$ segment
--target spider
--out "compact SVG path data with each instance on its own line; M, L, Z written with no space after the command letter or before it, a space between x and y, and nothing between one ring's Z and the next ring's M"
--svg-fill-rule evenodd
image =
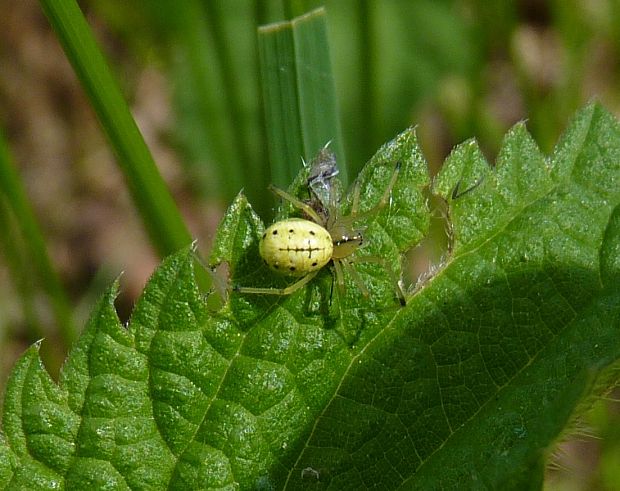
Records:
M310 200L303 201L272 185L270 190L300 210L307 218L290 218L276 222L266 229L259 242L259 252L264 262L273 270L279 273L298 278L296 282L284 288L234 286L233 291L248 294L287 295L294 293L312 280L324 266L331 263L339 291L344 292L344 270L348 272L364 296L368 297L369 293L353 263L370 262L382 265L391 276L400 305L406 305L405 296L393 271L382 258L374 256L351 257L364 242L364 227L354 227L356 221L376 213L389 203L391 192L400 171L400 161L396 164L387 187L377 205L364 212L359 212L360 192L360 181L356 182L353 193L353 200L350 215L342 216L339 210L339 191L333 179L338 173L333 153L324 147L312 164L307 182Z

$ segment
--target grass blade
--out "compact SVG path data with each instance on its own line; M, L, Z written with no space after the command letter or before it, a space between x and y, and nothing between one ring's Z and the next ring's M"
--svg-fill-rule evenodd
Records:
M28 254L25 250L25 245L20 234L19 226L9 203L3 196L0 200L0 244L3 262L7 265L14 288L17 293L25 326L27 330L27 335L32 342L45 337L45 331L35 305L35 299L37 292L33 279L34 274L29 258L25 258ZM6 299L11 297L5 294Z
M7 207L3 206L0 214L10 207L20 228L24 246L30 250L23 252L20 259L14 240L6 240L11 244L5 244L5 249L17 286L24 295L24 313L29 320L33 320L34 312L30 307L32 291L30 291L31 282L26 278L32 273L27 264L34 264L34 269L40 279L40 283L49 298L60 334L67 347L75 340L77 333L72 317L69 299L48 255L45 240L42 233L19 176L12 163L4 137L0 133L0 191L6 199ZM30 334L35 337L41 336L37 324L27 323L33 330ZM11 218L7 216L2 222L2 226L7 230L11 229ZM23 260L26 255L28 260Z
M321 8L289 21L259 27L259 52L269 151L270 155L272 180L277 186L287 186L298 172L301 157L310 160L322 146L331 141L330 147L336 154L340 163L341 179L346 183L347 177L333 78L328 45L325 10Z
M162 256L182 247L191 241L191 237L142 137L116 82L75 0L40 0L41 5L58 37L91 103L117 157L118 163L124 173L129 189L139 211L153 244Z

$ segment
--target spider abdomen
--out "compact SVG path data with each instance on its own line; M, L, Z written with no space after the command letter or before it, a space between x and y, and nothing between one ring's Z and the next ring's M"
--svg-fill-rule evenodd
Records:
M276 222L266 229L259 243L259 252L266 264L275 271L292 276L303 276L324 266L329 262L333 254L333 245L331 236L327 230L315 222L303 219L294 218Z

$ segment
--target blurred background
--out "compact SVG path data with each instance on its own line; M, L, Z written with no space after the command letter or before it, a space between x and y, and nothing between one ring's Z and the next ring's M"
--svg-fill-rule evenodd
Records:
M328 13L329 38L346 158L349 176L353 176L380 145L410 125L416 125L423 149L433 174L455 144L474 136L492 163L508 128L523 119L543 151L548 154L574 112L591 99L598 99L611 111L620 115L620 0L531 0L486 2L474 0L297 1L207 0L87 0L79 2L118 80L140 128L201 252L207 252L218 222L227 205L242 188L266 221L274 202L264 188L270 182L257 51L256 26L291 18L324 4ZM84 93L37 1L0 2L0 127L41 226L52 261L69 296L77 326L83 326L99 294L123 271L117 305L121 319L127 320L136 299L159 259L143 228L121 174ZM20 239L4 232L0 254L0 388L16 358L32 342L44 336L43 354L54 377L67 350L50 311L49 301L27 274L16 274L14 264L19 261ZM612 400L600 400L579 426L578 436L558 447L547 480L547 489L620 489L620 405ZM0 212L4 231L11 230L11 214L3 201ZM246 169L259 178L245 182Z

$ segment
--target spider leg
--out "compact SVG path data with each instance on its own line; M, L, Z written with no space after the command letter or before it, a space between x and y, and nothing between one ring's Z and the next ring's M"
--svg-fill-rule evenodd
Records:
M358 180L356 180L353 192L353 199L351 211L351 215L355 216L358 213L359 207L360 192L361 186L361 182L358 178Z
M439 197L445 204L445 211L439 211L445 220L445 229L448 242L448 248L447 252L450 256L452 254L456 238L455 228L452 219L450 211L451 211L451 202L460 198L474 190L484 181L485 177L483 175L470 187L460 192L460 187L462 179L459 180L452 191L450 200L442 196Z
M458 199L459 198L467 194L477 188L484 180L484 176L478 179L474 184L465 190L461 192L459 192L459 188L462 181L461 179L458 181L455 187L452 192L451 196L452 200Z
M369 297L369 293L367 288L364 283L361 277L357 271L347 259L341 259L342 265L344 270L346 268L356 284L357 288L361 291L362 295L367 298Z
M336 281L339 292L343 296L345 292L345 288L344 275L341 260L334 260L333 262Z
M389 264L384 258L376 256L362 256L360 257L356 257L349 260L349 264L354 263L372 263L380 265L385 270L386 270L394 286L395 292L402 307L406 305L406 299L399 280ZM357 272L352 266L351 271L355 271L355 274L360 278Z
M336 279L335 276L335 268L331 270L332 275L331 276L332 281L331 282L329 301L329 305L331 306L333 297L334 285Z
M289 295L298 290L308 283L317 275L320 270L315 270L304 276L294 283L284 288L272 288L250 287L242 287L237 285L233 286L233 291L240 293L255 294L280 295L282 296Z
M447 199L440 195L439 197L445 208L442 209L438 208L435 210L439 214L434 216L444 220L444 230L446 235L447 241L447 251L448 255L452 255L455 238L455 234L454 225L452 221L450 210L450 203ZM458 189L458 183L457 186Z
M212 283L210 292L208 292L209 294L215 292L221 298L225 300L227 299L227 281L221 276L216 273L216 267L210 267L207 263L202 257L196 250L192 250L191 254L194 259L203 269L207 273L210 278Z
M359 180L355 185L351 215L354 220L375 214L389 203L392 190L400 173L401 163L399 160L396 164L389 182L379 202L372 208L361 213L358 212L360 188Z
M278 188L272 185L270 185L268 189L278 196L285 200L289 202L294 206L300 209L308 215L314 221L320 225L323 221L312 207L293 196L289 193Z

